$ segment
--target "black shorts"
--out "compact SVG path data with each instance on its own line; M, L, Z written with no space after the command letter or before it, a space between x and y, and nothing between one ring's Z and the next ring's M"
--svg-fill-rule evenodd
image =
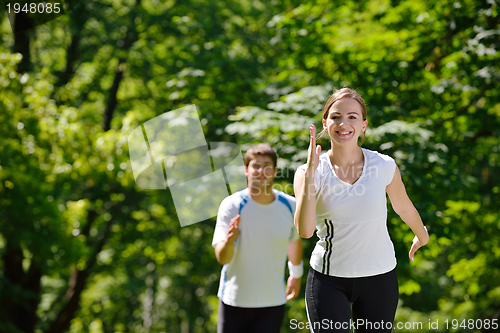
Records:
M367 332L391 332L399 297L398 283L395 269L387 273L368 277L348 278L337 277L321 274L310 267L306 287L306 305L311 331L315 333L332 332L343 332L348 333L352 328L356 333Z
M246 308L230 306L225 304L219 299L218 322L217 333L279 333L283 322L285 310L285 305L259 308Z

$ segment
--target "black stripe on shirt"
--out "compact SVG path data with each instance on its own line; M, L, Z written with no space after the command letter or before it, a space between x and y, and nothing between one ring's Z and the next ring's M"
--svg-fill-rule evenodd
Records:
M327 227L327 234L325 238L326 246L326 250L323 259L323 264L322 273L328 275L330 270L330 264L332 252L333 245L332 242L334 235L334 229L333 222L330 220L325 219L325 223Z
M320 273L325 274L326 260L327 255L328 251L328 241L327 241L329 234L329 227L327 223L326 224L327 220L325 218L324 222L327 229L327 234L325 237L325 251L323 255L322 271L322 272Z

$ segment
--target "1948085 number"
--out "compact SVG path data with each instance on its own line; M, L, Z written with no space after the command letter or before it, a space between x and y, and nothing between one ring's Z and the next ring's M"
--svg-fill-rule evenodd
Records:
M12 6L14 13L24 12L33 14L37 13L41 14L42 13L60 13L61 11L60 3L25 3L23 7L21 3L14 3ZM11 4L7 2L8 13L11 13Z
M487 329L487 330L491 329L495 330L499 328L498 319L486 319L480 320L482 319L473 320L475 319L462 320L462 322L456 319L452 319L450 327L454 329L458 329L458 327L465 329L471 329L469 330L478 329ZM449 328L449 321L448 318L445 322L447 331Z

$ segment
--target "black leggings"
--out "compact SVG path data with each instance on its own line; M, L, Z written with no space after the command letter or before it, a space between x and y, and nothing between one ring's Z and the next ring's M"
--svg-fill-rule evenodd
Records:
M285 311L285 305L259 308L243 308L230 306L219 300L218 323L217 333L279 333L283 322Z
M306 308L312 333L335 332L349 332L352 328L356 333L367 332L391 332L399 297L398 283L395 269L387 273L368 277L350 278L335 277L321 274L310 267L306 287ZM351 302L352 304L352 321L351 318Z

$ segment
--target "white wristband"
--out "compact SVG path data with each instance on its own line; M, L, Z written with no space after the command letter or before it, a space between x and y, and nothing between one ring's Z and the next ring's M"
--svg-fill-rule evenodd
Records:
M302 277L303 273L303 261L298 265L293 265L291 261L288 261L288 265L290 276L297 279L298 278Z

